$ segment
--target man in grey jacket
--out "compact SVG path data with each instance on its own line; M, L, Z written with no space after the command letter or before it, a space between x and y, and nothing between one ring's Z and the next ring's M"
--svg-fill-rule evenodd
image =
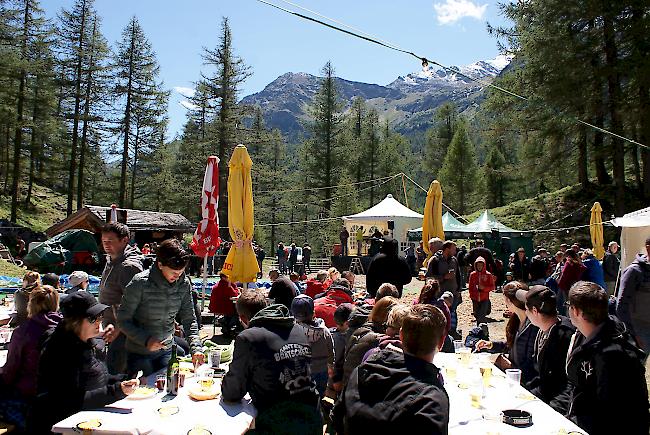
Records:
M635 338L638 345L646 354L646 359L650 349L650 237L645 242L645 247L648 255L639 254L633 262L622 272L619 292L617 302L616 314L621 321L623 321L630 332Z
M190 253L184 250L178 240L170 239L160 244L157 251L156 263L149 269L136 275L128 285L122 299L117 315L118 325L127 338L126 342L128 374L142 370L145 376L167 367L171 354L171 347L175 330L175 320L178 316L191 348L193 362L202 364L204 357L200 351L201 345L191 292L191 284L184 272L190 258Z
M116 325L116 313L127 285L135 275L143 270L142 261L144 257L136 247L129 245L130 236L128 227L121 223L113 222L103 226L101 238L103 248L108 258L101 279L99 293L99 302L110 307L105 313L103 322L105 331L104 338L108 344L107 364L110 374L126 373L126 362L125 337Z

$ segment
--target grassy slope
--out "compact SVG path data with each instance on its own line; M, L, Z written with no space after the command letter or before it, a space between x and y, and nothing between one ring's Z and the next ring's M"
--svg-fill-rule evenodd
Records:
M31 203L27 208L22 202L19 207L17 223L33 230L43 232L53 224L65 218L66 216L66 196L53 191L45 186L34 185ZM0 196L0 219L9 219L11 208L11 196Z
M611 186L605 188L594 186L584 190L578 185L565 187L565 188L526 199L513 202L505 206L496 208L491 210L495 217L507 226L519 230L531 230L541 228L561 228L589 224L590 210L594 201L599 201L603 209L602 217L604 221L609 220L614 213L614 190ZM534 245L543 245L556 249L560 243L578 242L583 246L590 246L590 240L589 227L575 230L537 233L534 237ZM629 212L645 206L631 194L627 204ZM605 226L605 241L618 239L616 228ZM476 212L466 217L470 221L476 219L481 212Z

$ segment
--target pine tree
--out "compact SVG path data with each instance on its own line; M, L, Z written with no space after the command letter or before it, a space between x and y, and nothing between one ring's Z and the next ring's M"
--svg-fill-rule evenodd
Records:
M457 127L457 120L458 114L456 106L451 102L445 102L436 109L433 120L433 126L426 133L426 142L425 147L426 153L424 161L426 169L430 171L434 179L442 166L442 164Z
M119 204L123 207L129 205L134 206L135 186L138 175L138 164L143 152L148 153L158 143L161 129L164 130L166 123L166 114L169 92L164 90L162 83L158 82L159 68L155 53L136 17L133 17L122 33L122 39L118 44L115 57L116 75L115 94L123 104L122 116L119 121L119 132L122 137L121 166L119 189ZM127 190L129 165L131 169L131 181L130 192Z
M456 129L443 163L440 173L440 178L445 196L450 199L450 203L457 207L457 211L461 214L465 213L470 200L470 196L476 187L476 171L475 150L468 136L466 123L462 121L457 124Z
M505 158L497 146L492 146L489 151L483 169L484 190L487 201L485 205L489 208L493 208L505 205L506 175L505 167L506 163Z
M68 169L67 206L66 211L69 216L73 211L73 201L75 194L75 177L77 170L79 135L79 125L81 114L83 71L83 66L86 59L86 49L88 44L89 30L89 23L95 12L93 6L94 0L77 0L70 10L62 10L59 16L59 37L64 50L63 61L69 74L70 92L69 96L72 106L72 114L71 139L69 163Z
M323 76L320 87L309 110L310 121L308 125L311 137L305 144L307 152L307 158L305 171L309 176L311 187L321 187L324 201L323 205L328 214L331 209L331 199L335 191L331 187L340 172L340 163L341 145L339 141L339 137L342 118L342 105L334 78L334 69L328 60L322 70Z
M227 186L228 163L231 152L238 143L237 130L242 118L244 107L237 104L237 98L240 86L250 75L249 69L240 57L235 56L232 43L232 34L227 17L223 18L221 32L218 46L213 50L205 49L203 55L204 63L216 69L210 76L204 77L208 90L208 94L212 100L217 113L214 123L214 139L216 143L216 153L220 160L219 211L220 227L228 227ZM222 237L226 238L228 233L226 230L222 230Z

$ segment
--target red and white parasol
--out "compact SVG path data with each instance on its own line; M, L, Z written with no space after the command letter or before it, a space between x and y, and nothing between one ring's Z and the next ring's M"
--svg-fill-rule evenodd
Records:
M202 307L206 296L207 274L207 258L215 254L221 242L219 234L218 212L217 214L219 195L219 170L218 166L219 160L217 156L209 156L204 177L201 199L201 208L202 218L198 225L193 237L190 247L195 254L200 257L204 257L203 282L203 292Z

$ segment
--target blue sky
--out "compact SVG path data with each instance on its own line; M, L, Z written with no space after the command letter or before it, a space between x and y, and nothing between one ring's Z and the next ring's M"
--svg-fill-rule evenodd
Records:
M243 86L240 97L259 91L284 72L318 73L327 60L331 60L339 77L350 80L386 85L397 77L420 69L417 59L339 33L332 30L284 13L254 0L96 0L96 7L103 20L102 31L112 44L120 38L121 32L131 16L137 16L156 52L161 66L161 78L169 89L190 88L206 69L201 60L202 47L216 47L222 16L229 17L235 51L251 68L253 74ZM465 65L481 59L492 59L498 54L495 39L487 34L485 23L504 24L494 0L411 0L399 2L394 0L293 0L292 2L338 20L446 65ZM170 137L180 130L185 118L185 110L180 104L183 96L173 90L170 102ZM69 8L74 0L41 0L48 17L54 17L62 7ZM297 8L277 0L271 1L292 10Z

